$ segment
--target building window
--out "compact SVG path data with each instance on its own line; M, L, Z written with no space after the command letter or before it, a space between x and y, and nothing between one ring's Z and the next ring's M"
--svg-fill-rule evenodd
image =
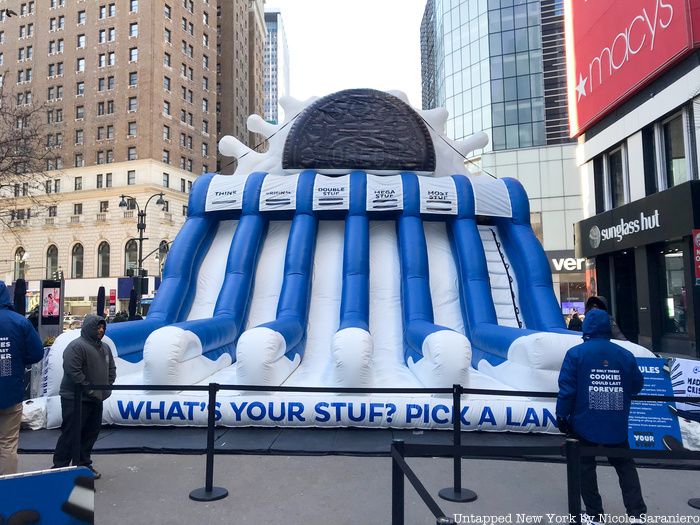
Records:
M166 125L164 125L163 128L163 139L169 141L170 139L170 127Z
M96 177L96 188L100 189L101 188L103 187L103 174L97 174Z
M75 203L73 206L73 215L82 215L83 207L82 203Z
M132 62L137 62L138 60L138 48L134 47L129 49L129 61Z
M137 251L138 249L136 240L130 239L125 246L125 262L124 271L125 275L127 275L137 268Z
M71 259L71 278L83 278L83 257L84 253L83 246L78 243L72 248Z
M135 185L136 170L129 170L127 173L127 185Z
M76 72L84 72L85 70L85 58L78 58L76 61Z
M169 174L165 172L163 172L162 177L162 183L164 187L168 188L169 186Z
M133 122L128 122L128 129L127 134L130 138L136 136L137 132L137 125L135 121L131 121Z
M100 213L105 213L108 211L109 207L109 201L100 201L99 205L99 209Z
M135 71L129 73L129 86L132 87L137 86L138 75Z
M660 252L661 296L662 303L661 307L664 332L674 334L687 334L686 293L688 289L685 282L684 243L677 242L663 245Z
M46 278L49 279L55 277L58 271L58 250L55 245L51 245L47 250L46 255Z
M133 96L135 97L129 97L128 102L128 111L132 112L137 110L138 106L137 97Z
M137 159L137 148L134 146L128 147L128 151L127 160L131 161Z
M112 187L112 174L111 172L105 174L105 187L109 188Z
M663 182L662 188L669 188L690 180L689 157L687 149L690 141L687 138L687 113L683 111L661 122L659 128L660 132L661 150L663 154L662 174Z
M181 180L180 191L184 193L186 190L186 180L181 178Z
M627 153L625 144L624 143L593 159L596 191L596 207L598 212L609 210L620 206L629 201L629 184L627 162Z
M25 257L25 252L24 248L20 247L16 249L14 259L15 266L14 269L14 280L21 279L19 278L25 279L26 262Z
M164 35L164 41L168 43L171 43L172 38L172 34L170 30L166 28L165 27L163 37Z
M79 129L75 131L75 145L82 145L84 142L84 131L81 129Z
M109 277L110 273L110 246L108 242L104 241L99 244L98 250L97 273L97 277Z
M74 159L74 163L75 167L83 167L84 165L84 158L82 153L76 153Z
M55 205L53 205L48 207L48 216L51 217L56 217L57 215L57 206Z
M76 83L76 96L83 96L85 92L85 83L82 81L80 81Z
M76 47L79 49L84 49L86 46L86 36L83 34L81 34L77 36L77 42Z
M169 151L164 149L162 153L162 162L169 164L170 162L170 153Z
M171 15L172 11L170 6L167 4L165 4L164 7L164 14L165 18L170 19L171 19Z
M130 13L134 13L138 12L138 6L139 8L138 0L130 0Z
M82 177L75 177L74 184L74 189L75 191L79 191L82 190Z
M129 24L129 36L132 37L138 37L138 23L134 22Z
M163 89L167 91L170 91L171 89L171 80L169 77L165 76L164 75L163 82Z

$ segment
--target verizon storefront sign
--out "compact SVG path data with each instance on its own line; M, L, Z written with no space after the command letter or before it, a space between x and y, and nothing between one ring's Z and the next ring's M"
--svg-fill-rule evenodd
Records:
M671 64L684 55L693 47L690 3L695 0L566 0L566 38L568 97L571 137L578 135Z

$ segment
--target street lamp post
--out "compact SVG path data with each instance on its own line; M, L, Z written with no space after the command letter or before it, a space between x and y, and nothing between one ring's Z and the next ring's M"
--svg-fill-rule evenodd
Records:
M149 239L143 236L146 228L146 211L152 199L157 197L156 204L160 206L165 206L164 193L161 192L150 196L142 210L134 197L122 194L120 198L119 208L123 208L127 207L127 198L131 200L136 206L137 210L137 228L139 235L138 244L137 278L135 287L137 302L137 312L141 314L141 297L143 270L142 266L144 258L143 255L143 241Z

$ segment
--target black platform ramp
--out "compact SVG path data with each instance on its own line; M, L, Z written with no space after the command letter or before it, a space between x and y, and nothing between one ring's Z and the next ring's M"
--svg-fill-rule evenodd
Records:
M93 450L100 453L149 452L182 454L201 453L205 452L207 435L206 428L170 427L132 427L124 428L112 427L102 436L97 441ZM215 431L215 439L227 430L222 428Z
M336 438L336 432L344 429L324 428L297 428L295 429L283 429L275 441L270 448L270 453L275 454L307 454L311 455L328 454L332 454L334 449Z
M268 454L273 444L284 430L280 428L257 428L242 427L238 428L228 428L218 435L215 444L215 449L217 453L231 453Z

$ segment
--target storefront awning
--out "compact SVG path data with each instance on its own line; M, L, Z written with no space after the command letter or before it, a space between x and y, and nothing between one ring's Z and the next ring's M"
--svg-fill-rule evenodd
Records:
M669 189L591 217L575 224L575 240L576 256L589 258L621 250L679 238L691 235L692 229L700 227L700 181L690 181Z

